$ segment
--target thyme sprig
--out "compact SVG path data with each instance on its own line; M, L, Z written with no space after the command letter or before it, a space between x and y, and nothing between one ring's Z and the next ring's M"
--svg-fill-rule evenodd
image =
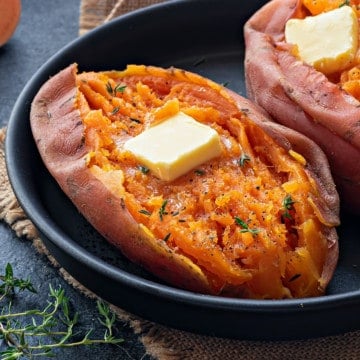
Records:
M2 310L0 314L0 338L8 348L0 352L0 356L2 360L13 360L26 358L33 359L36 357L55 357L55 349L89 345L106 344L121 344L124 340L113 335L116 318L107 305L99 300L97 303L97 307L100 317L98 322L106 328L102 338L96 338L90 337L94 329L91 329L82 335L76 331L76 326L79 320L79 315L76 311L73 315L72 313L68 299L63 288L54 289L50 284L49 289L49 299L47 305L42 309L34 309L17 312L13 312L11 300L14 296L20 292L26 290L37 293L29 279L24 280L14 277L12 266L7 264L5 270L5 274L0 276L2 283L0 287L1 298L1 302L6 302L6 306L2 305Z
M117 91L118 92L123 93L125 91L126 87L126 85L117 84L114 88L112 86L110 82L107 82L106 87L107 92L112 96L116 96Z
M346 0L338 6L340 7L338 8L345 6L350 6L350 0Z
M164 200L159 210L159 216L161 221L163 220L163 216L168 214L167 210L166 212L165 209L167 205L168 201L169 200Z
M167 233L165 237L163 239L164 242L167 242L169 239L171 235L171 233Z
M293 204L296 202L292 199L291 195L288 195L283 199L282 204L284 210L283 215L282 213L283 218L292 219L292 215L291 215L290 211L294 209Z
M117 106L118 107L114 107L110 114L113 115L117 114L120 110L121 109Z
M242 233L248 232L254 235L258 234L260 231L260 229L254 228L249 228L249 225L244 221L240 218L239 217L235 217L235 224L243 228L239 231Z
M138 165L138 169L144 174L145 174L149 173L150 169L147 167L143 165Z
M140 211L139 209L139 213L143 214L147 216L151 216L151 212L145 209L141 209Z
M239 163L240 167L244 167L245 166L248 161L249 163L251 159L249 155L245 153L242 153L238 161L238 165Z
M0 280L3 282L0 286L0 302L6 297L11 297L15 295L15 288L19 291L23 291L27 290L31 292L36 293L36 291L32 284L31 285L30 279L19 279L14 276L12 266L8 263L5 268L5 274L0 276Z
M196 175L201 176L205 175L206 174L205 170L201 169L195 169L194 172Z

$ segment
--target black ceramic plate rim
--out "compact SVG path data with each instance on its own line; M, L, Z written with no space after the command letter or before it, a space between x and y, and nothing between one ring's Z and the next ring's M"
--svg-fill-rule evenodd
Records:
M145 293L156 295L177 303L194 304L207 308L228 309L232 311L263 312L279 311L288 313L295 312L313 311L319 309L323 310L327 308L342 307L352 303L360 302L360 291L356 290L340 294L325 295L321 297L294 299L272 300L260 300L229 298L195 293L150 281L115 267L98 258L80 246L63 232L61 228L50 218L46 217L46 209L43 214L39 214L39 208L33 205L30 195L22 191L22 187L18 180L16 172L8 165L12 163L12 158L16 153L15 144L9 140L16 131L16 120L24 102L30 110L30 101L35 95L33 88L39 88L46 79L44 74L52 75L53 63L60 53L66 57L73 47L87 41L98 32L112 26L112 22L129 21L140 14L145 16L158 8L175 6L185 0L175 0L153 5L122 16L105 24L74 40L61 49L45 62L31 78L19 96L14 106L8 125L5 146L8 175L16 196L21 206L27 215L43 235L81 264L85 264L122 284L139 289Z

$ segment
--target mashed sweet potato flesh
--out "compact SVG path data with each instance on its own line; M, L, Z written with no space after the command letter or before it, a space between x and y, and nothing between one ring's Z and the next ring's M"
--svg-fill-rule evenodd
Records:
M163 242L178 253L186 256L201 268L210 281L215 293L230 291L232 295L236 292L238 296L253 298L281 298L315 296L323 294L325 286L322 275L328 252L328 242L326 236L326 224L313 200L318 197L318 188L305 170L306 160L296 152L289 152L280 146L247 116L247 108L239 110L234 101L221 86L205 79L179 70L167 71L156 68L140 66L130 66L124 71L96 72L85 72L77 75L78 96L77 103L85 129L85 145L90 149L85 160L88 168L97 173L99 168L106 173L117 171L119 192L123 195L126 206L133 218L151 232L159 242ZM180 110L216 130L222 139L222 155L201 165L184 175L171 182L162 181L145 168L131 153L123 149L124 142L140 133L149 126L169 117Z

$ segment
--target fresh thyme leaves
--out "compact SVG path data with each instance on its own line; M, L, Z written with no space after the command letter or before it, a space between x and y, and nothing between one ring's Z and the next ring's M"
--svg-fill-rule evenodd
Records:
M27 290L31 292L36 293L36 291L31 283L29 279L23 280L25 279L19 279L14 276L12 266L8 263L5 268L5 275L0 275L0 279L3 283L0 286L0 301L7 297L11 297L15 294L16 290L21 291Z
M139 165L138 168L143 174L145 174L149 173L150 169L143 165Z
M163 241L166 242L167 242L171 235L171 233L169 233L164 237Z
M4 303L7 299L7 306L1 306L2 310L0 314L0 338L7 347L5 350L0 352L1 360L32 359L36 357L56 357L55 350L59 348L66 348L78 346L102 344L119 344L123 342L123 339L117 338L113 335L113 331L116 320L115 314L111 312L108 306L104 303L100 301L97 302L97 308L101 317L98 321L106 328L103 337L97 338L91 338L92 329L82 335L74 330L79 320L79 313L71 313L69 301L62 288L54 289L50 284L49 289L49 299L46 306L42 309L32 309L16 313L12 309L11 299L13 295L17 291L27 290L36 293L35 289L29 280L18 279L14 277L12 268L9 263L5 269L5 275L0 275L0 280L3 282L0 287L2 295L0 299Z
M122 85L118 84L114 89L114 94L115 96L117 92L123 93L125 91L126 87L126 85Z
M201 169L198 169L194 170L195 174L199 176L201 176L205 174L205 171Z
M113 89L111 84L109 83L111 82L107 82L106 87L107 92L111 95L113 95Z
M292 215L290 213L291 210L293 210L293 205L295 202L290 195L288 195L283 199L282 204L284 210L283 215L282 213L283 218L292 219Z
M253 229L249 228L248 224L240 218L238 217L233 218L235 219L236 224L242 227L243 228L239 231L243 233L248 232L254 235L258 234L260 231L260 229Z
M338 6L340 7L338 8L345 6L350 6L350 0L346 0Z
M113 107L115 108L111 111L111 115L114 115L119 112L120 108L118 107Z
M159 216L161 221L163 220L163 216L167 214L167 212L165 210L166 206L168 202L168 200L164 200L159 210Z
M238 159L238 164L242 167L244 167L246 163L250 161L251 160L250 156L245 153L242 153L239 160Z
M107 92L112 96L116 96L117 91L118 92L123 93L125 91L126 87L126 85L117 84L119 85L117 85L113 88L109 81L108 83L107 81L106 88Z
M139 209L139 213L149 216L151 215L151 211L150 213L149 211L145 209L141 209L140 211Z
M116 318L115 313L113 313L110 309L108 305L101 301L97 301L97 308L99 313L102 317L103 318L98 320L106 329L106 331L104 335L104 339L106 342L110 342L114 344L118 343L123 342L123 339L118 338L114 337L113 332L114 327L116 322Z

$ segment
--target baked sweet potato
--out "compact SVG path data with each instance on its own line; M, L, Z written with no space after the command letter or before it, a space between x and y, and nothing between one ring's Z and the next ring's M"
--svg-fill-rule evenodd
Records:
M78 209L101 234L131 260L170 284L196 292L248 298L276 299L322 295L333 274L338 259L338 243L336 229L338 224L339 198L324 154L315 143L298 133L268 120L265 113L247 100L225 88L203 77L183 70L131 65L125 71L87 72L78 74L77 67L74 63L53 77L44 84L32 103L30 120L34 138L45 165ZM161 180L142 166L129 151L124 150L124 141L143 132L145 128L170 116L180 110L216 130L221 138L221 156L212 159L172 181Z
M246 49L245 56L245 65L247 97L265 109L275 121L302 133L313 140L320 146L327 156L340 197L342 205L342 209L360 214L360 102L342 89L333 79L334 75L328 77L306 64L298 58L291 45L285 42L284 30L287 21L291 18L303 18L310 13L302 5L302 0L273 0L268 3L258 10L245 24L244 31ZM318 7L323 6L325 1L306 1Z

